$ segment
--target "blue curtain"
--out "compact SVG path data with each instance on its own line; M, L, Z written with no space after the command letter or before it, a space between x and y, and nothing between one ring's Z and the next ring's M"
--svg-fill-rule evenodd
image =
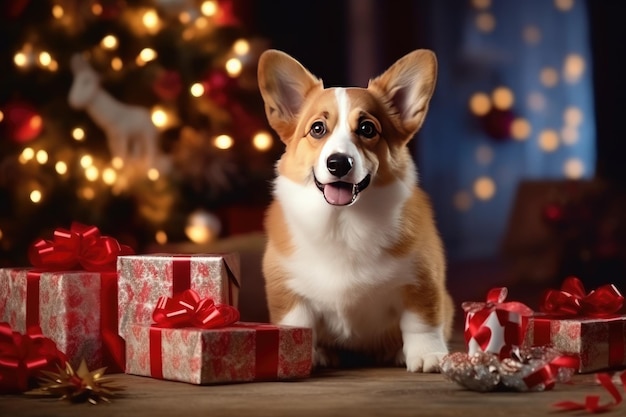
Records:
M592 73L586 5L582 0L481 0L441 0L431 2L428 19L429 44L439 58L439 78L428 116L418 139L417 157L421 183L432 198L438 222L450 259L497 257L518 184L525 179L581 179L593 177L595 168L595 123L593 109ZM490 109L485 115L485 102L478 113L471 112L470 102L481 95ZM499 99L493 97L495 91L505 91Z

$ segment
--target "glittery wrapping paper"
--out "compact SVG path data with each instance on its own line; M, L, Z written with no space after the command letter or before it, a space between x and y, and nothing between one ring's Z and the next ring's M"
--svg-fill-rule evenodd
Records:
M78 366L84 357L90 369L106 366L103 362L102 341L100 330L100 300L101 280L100 273L77 271L69 272L44 272L40 274L38 282L38 323L44 335L55 342L59 350L65 353L73 366ZM0 321L7 322L16 332L25 333L28 326L27 319L27 304L34 302L33 297L37 294L28 294L27 285L29 268L2 268L0 273Z
M231 326L210 330L191 328L160 328L157 333L161 346L157 347L151 338L150 332L156 328L142 325L131 325L126 342L126 373L202 385L235 382L247 382L257 380L273 380L300 379L310 376L312 364L312 329L287 326L276 326L267 324L239 322ZM261 330L270 328L278 335L273 343L261 342L259 336ZM159 355L158 359L162 364L162 376L155 375L152 368L154 355ZM268 366L259 363L274 356L275 363L270 368L272 376L267 374ZM265 367L264 371L258 370Z
M129 328L132 324L151 324L153 311L157 301L162 296L173 296L175 280L187 281L187 287L196 291L202 298L211 297L217 303L227 304L237 307L240 283L241 283L239 257L238 253L226 253L222 254L197 254L191 255L157 254L118 256L117 270L119 274L118 289L118 316L119 334L125 339ZM174 262L180 262L186 259L190 262L188 276L182 277L175 276L175 269Z
M618 316L607 318L570 318L566 319L550 318L538 314L529 320L529 325L524 345L528 346L548 344L564 353L578 356L580 363L578 373L588 373L602 370L626 368L626 316Z

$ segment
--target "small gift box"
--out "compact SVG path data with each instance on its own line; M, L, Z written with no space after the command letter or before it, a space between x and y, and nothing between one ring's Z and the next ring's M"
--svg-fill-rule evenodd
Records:
M192 289L171 298L160 298L154 313L155 325L131 325L127 337L127 373L200 385L265 380L279 380L303 378L310 376L312 364L312 329L259 323L237 322L239 315L233 307L216 304L210 299L200 299ZM200 327L179 327L192 325Z
M219 304L226 304L237 307L240 284L240 270L239 255L235 253L223 254L195 254L191 255L159 254L124 256L118 257L119 289L118 315L119 319L119 334L125 337L132 324L150 324L152 313L158 300L161 295L173 296L191 288L203 297L209 297Z
M97 228L73 222L70 230L55 229L53 241L40 239L30 247L29 256L34 268L0 268L0 321L5 321L17 331L25 332L34 327L40 328L44 335L54 341L66 355L73 366L78 366L83 357L92 368L107 366L109 371L124 371L124 341L117 334L117 284L116 261L118 255L132 253L132 249L119 243L111 237L101 236Z
M529 316L534 312L521 302L505 302L508 291L505 287L492 288L488 293L486 302L465 302L461 305L465 312L465 325L464 336L469 355L478 352L486 352L495 354L501 359L509 357L512 348L523 344Z
M604 285L587 294L579 278L569 277L564 281L560 290L550 289L544 293L540 306L540 312L531 317L525 340L525 345L536 346L549 345L566 354L576 356L579 361L578 372L585 373L609 369L618 369L626 367L626 315L619 314L624 298L614 285Z

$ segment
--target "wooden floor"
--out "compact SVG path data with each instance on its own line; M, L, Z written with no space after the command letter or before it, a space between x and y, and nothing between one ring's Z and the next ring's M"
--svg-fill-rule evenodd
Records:
M93 405L87 403L75 404L48 398L35 398L22 395L0 396L0 417L38 417L73 416L106 417L181 416L188 417L253 416L257 417L352 416L364 417L375 416L538 416L562 414L552 405L559 401L569 400L583 402L586 395L600 394L604 403L612 400L596 382L594 374L576 375L570 384L559 384L551 391L529 393L503 392L480 393L467 390L437 374L412 374L401 368L365 368L363 369L327 370L316 371L309 379L285 382L262 382L209 386L201 386L122 374L110 375L126 389L119 395L112 398L112 403ZM626 402L604 415L626 415ZM453 351L462 347L455 341ZM578 412L570 415L582 415Z

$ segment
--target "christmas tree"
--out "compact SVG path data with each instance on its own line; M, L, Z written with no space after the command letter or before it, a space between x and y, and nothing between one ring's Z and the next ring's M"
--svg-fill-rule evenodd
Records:
M72 220L91 225L138 250L148 244L190 240L201 243L229 232L229 223L222 215L235 207L261 207L266 203L273 164L282 148L267 126L256 80L256 61L268 42L252 33L246 22L245 4L232 0L18 0L1 2L0 51L3 69L0 86L0 266L25 264L28 246L38 237L48 237L53 229L70 227Z

